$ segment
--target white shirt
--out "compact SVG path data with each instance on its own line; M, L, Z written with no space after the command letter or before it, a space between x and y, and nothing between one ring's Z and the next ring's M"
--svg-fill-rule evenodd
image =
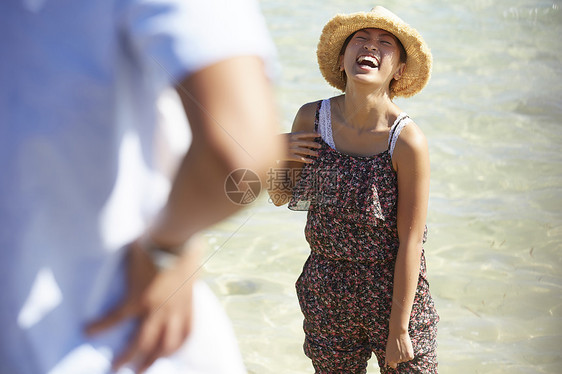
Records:
M0 3L0 182L0 372L17 374L47 373L75 373L90 368L92 373L106 373L111 356L122 349L133 326L131 321L92 339L83 334L84 324L113 307L124 293L123 246L139 235L167 197L169 182L159 167L157 149L158 118L156 104L163 90L178 83L186 76L214 62L237 55L260 55L271 68L275 52L264 22L255 1L249 0L72 0L7 0ZM91 361L77 361L75 357L89 357ZM198 294L208 294L202 285ZM83 362L79 370L73 363Z

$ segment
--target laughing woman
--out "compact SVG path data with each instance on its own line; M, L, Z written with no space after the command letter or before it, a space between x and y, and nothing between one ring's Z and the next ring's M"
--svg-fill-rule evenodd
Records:
M392 101L395 96L409 97L420 91L429 81L432 59L429 49L418 32L385 8L377 7L368 12L334 16L324 27L317 49L319 67L326 80L345 94L302 106L296 116L291 133L285 135L288 146L286 158L277 166L288 172L276 173L268 191L276 206L288 203L291 210L309 210L305 232L311 251L296 285L300 304L304 317L305 353L312 360L316 373L365 373L368 359L375 353L382 373L437 373L436 326L439 319L429 290L423 246L426 234L430 171L427 141L420 128Z

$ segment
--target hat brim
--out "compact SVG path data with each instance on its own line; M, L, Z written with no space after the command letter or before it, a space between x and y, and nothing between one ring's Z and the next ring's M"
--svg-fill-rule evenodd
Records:
M432 56L429 48L419 33L413 28L391 12L381 7L377 7L369 12L360 12L346 15L341 13L332 18L324 27L318 44L317 53L318 63L322 74L329 84L338 89L344 91L346 83L339 69L339 57L341 49L347 37L362 29L371 28L382 29L391 33L400 40L407 54L407 60L405 69L400 79L394 82L390 90L391 97L398 96L409 97L421 91L430 79L432 64Z

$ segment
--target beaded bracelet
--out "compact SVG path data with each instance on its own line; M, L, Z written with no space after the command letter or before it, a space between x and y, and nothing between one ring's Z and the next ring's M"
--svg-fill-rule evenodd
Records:
M141 248L148 254L156 268L160 271L168 269L172 267L180 256L183 254L186 249L186 243L179 245L171 247L167 247L158 245L149 239L141 240Z

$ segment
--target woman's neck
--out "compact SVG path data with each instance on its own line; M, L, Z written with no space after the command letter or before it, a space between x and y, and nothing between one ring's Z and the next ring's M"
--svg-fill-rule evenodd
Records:
M344 126L352 128L359 132L374 131L379 131L387 129L388 127L400 113L400 109L391 101L388 95L374 92L362 93L355 90L346 90L345 94L337 98L337 101L340 113Z

